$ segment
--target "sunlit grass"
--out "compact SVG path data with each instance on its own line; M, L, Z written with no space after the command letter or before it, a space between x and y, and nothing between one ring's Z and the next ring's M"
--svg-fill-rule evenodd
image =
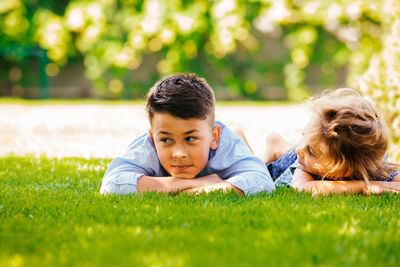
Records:
M363 265L398 266L400 261L400 196L392 194L377 196L333 196L312 198L307 194L299 194L288 188L282 188L271 194L245 197L229 194L214 193L209 195L190 196L182 194L176 196L151 193L120 196L100 196L99 192L102 176L110 159L86 159L74 158L52 159L32 156L20 157L11 155L0 159L0 266L47 266L118 265L202 266L207 265L230 266L262 266L347 265L358 266Z

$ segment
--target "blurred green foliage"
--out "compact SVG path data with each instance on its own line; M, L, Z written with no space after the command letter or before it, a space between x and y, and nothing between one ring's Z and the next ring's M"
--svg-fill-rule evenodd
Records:
M213 1L199 0L195 1L181 0L123 0L73 1L2 0L0 4L0 45L18 44L36 45L47 50L51 61L45 71L51 76L57 75L59 68L72 60L84 60L85 74L93 83L94 88L106 96L116 98L142 96L154 82L163 76L179 71L194 72L212 81L212 85L222 84L228 88L227 97L240 97L256 99L265 97L264 92L272 87L283 88L288 98L292 100L304 100L316 88L341 87L339 74L345 77L347 86L356 88L368 95L385 111L394 134L394 140L399 144L400 76L400 20L400 4L398 0L378 0L374 1L350 0L219 0ZM143 79L138 71L149 57L153 58L146 67L151 73ZM12 68L5 74L16 81L21 77L21 70ZM8 57L6 61L23 61L23 59Z
M287 96L293 100L304 100L310 93L310 88L318 86L322 88L334 86L340 79L334 75L344 68L354 53L360 55L358 60L365 60L359 68L365 69L367 62L362 56L367 56L381 46L374 39L379 36L381 20L379 12L371 12L373 5L357 1L304 1L223 0L219 1L151 0L136 1L132 0L69 1L5 0L0 5L0 45L17 43L28 45L37 45L48 50L48 56L52 61L47 70L50 76L57 75L59 67L74 59L83 59L86 77L93 81L94 87L111 97L134 97L145 93L150 85L163 76L179 71L194 72L228 88L228 97L265 98L262 92L272 86L286 90ZM152 70L147 80L132 79L132 71L137 70L150 54L154 59L147 68Z

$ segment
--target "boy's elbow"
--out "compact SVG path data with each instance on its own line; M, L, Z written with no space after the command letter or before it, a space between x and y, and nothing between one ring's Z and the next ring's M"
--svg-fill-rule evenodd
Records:
M114 194L118 194L119 190L116 190L118 189L112 186L109 186L109 184L107 185L102 185L100 189L100 194L103 195Z
M273 192L276 188L274 183L270 177L268 176L266 176L261 179L259 179L259 182L258 182L256 187L249 191L250 194L266 192L270 193Z
M264 189L263 191L266 191L271 192L275 190L276 188L274 183L270 175L266 175L265 181L263 185Z
M276 189L274 184L269 184L270 183L266 184L260 184L256 186L246 189L248 190L243 190L244 194L247 195L252 195L261 193L266 192L270 193L274 191Z
M271 182L273 181L269 182L264 186L264 190L263 191L271 192L275 190L276 188L273 182Z
M121 184L112 180L111 181L107 181L109 182L105 184L103 183L100 189L100 194L103 195L112 194L116 195L120 195L132 193L134 194L137 192L136 185L137 184L130 184L132 183L125 184Z

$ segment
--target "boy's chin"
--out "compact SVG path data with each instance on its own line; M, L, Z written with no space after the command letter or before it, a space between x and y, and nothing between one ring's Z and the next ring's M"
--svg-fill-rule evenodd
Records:
M176 173L171 173L171 177L172 176L176 178L183 179L192 179L196 178L197 174L198 173L186 173L178 172Z
M197 176L189 175L175 174L177 175L172 175L173 177L181 179L193 179Z

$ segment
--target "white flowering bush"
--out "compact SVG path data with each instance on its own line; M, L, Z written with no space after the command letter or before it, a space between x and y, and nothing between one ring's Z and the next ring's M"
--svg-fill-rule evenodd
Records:
M367 70L353 81L354 86L360 89L360 91L374 101L385 116L387 120L387 125L391 133L392 143L390 149L391 158L398 161L400 160L400 1L391 0L386 2L382 10L382 26L383 34L380 40L382 44L382 49L374 53L371 59Z

